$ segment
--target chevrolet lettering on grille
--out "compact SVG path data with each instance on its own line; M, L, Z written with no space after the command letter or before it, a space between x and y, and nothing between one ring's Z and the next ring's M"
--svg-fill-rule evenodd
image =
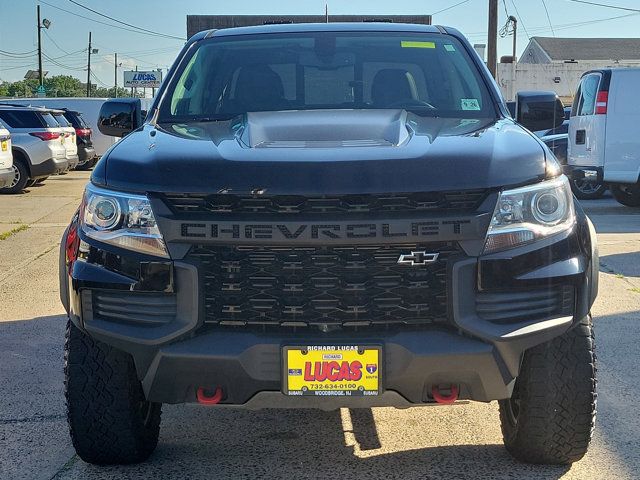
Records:
M479 216L466 219L437 219L421 221L407 220L396 220L378 223L353 223L340 221L321 223L306 223L284 222L280 223L218 222L180 222L174 234L165 229L167 240L177 239L216 242L242 241L247 242L302 242L306 241L327 242L338 242L346 240L356 240L360 243L380 242L380 240L407 241L424 239L439 240L457 240L479 236L482 228Z

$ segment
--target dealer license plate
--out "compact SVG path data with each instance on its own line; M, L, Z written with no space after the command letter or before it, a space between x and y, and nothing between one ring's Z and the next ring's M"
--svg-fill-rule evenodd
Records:
M307 396L371 396L379 394L380 388L381 347L344 345L340 346L287 346L283 348L284 366L284 393L288 395Z

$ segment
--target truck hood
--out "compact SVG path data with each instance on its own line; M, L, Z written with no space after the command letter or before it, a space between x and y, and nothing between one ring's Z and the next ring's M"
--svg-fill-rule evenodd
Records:
M274 195L299 194L398 193L504 187L535 182L545 177L545 151L538 139L510 119L438 118L420 116L401 110L319 110L251 113L228 120L178 124L146 125L114 145L97 166L91 179L94 183L116 189L135 192L229 193L244 194L260 189Z

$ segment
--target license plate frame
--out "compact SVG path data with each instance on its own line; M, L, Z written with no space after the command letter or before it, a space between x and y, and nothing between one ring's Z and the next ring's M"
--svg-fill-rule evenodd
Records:
M324 345L285 345L281 347L282 357L282 393L288 396L333 396L344 397L377 396L382 393L383 383L382 367L384 359L381 345L370 344L356 345ZM336 380L330 378L316 379L315 375L318 368L320 377L325 373L330 373ZM356 379L358 370L362 376ZM347 362L348 367L344 367L343 362ZM316 366L316 362L321 362L320 366ZM360 362L360 369L355 362ZM315 378L310 381L310 375Z

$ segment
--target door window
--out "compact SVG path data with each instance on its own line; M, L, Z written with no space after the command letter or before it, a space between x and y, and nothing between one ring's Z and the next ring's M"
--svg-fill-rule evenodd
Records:
M596 99L601 79L601 74L594 73L585 76L582 80L578 91L575 98L572 114L580 116L593 115L595 112Z

